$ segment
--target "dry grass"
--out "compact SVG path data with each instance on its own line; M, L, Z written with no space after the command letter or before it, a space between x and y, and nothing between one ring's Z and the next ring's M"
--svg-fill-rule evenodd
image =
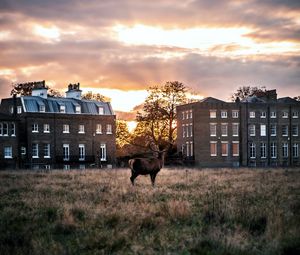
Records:
M129 179L129 170L113 170L63 171L54 171L50 173L24 172L0 172L0 254L276 254L299 254L300 238L300 169L220 169L216 170L208 169L197 170L185 169L164 169L158 174L155 188L151 186L150 177L137 177L135 188L131 186Z

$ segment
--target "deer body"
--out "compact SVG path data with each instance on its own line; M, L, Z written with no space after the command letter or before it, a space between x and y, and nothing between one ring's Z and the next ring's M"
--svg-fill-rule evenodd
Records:
M129 163L129 167L131 168L131 174L132 174L130 178L132 185L134 185L134 181L137 176L142 175L148 175L149 173L153 187L155 183L155 179L157 174L163 166L163 157L158 157L160 158L138 158L130 159L128 163Z

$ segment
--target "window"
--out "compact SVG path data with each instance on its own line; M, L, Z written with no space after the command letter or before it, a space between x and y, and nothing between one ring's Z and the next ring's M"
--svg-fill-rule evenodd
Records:
M255 112L254 111L250 111L249 114L250 119L251 118L255 118Z
M79 160L85 160L85 145L83 144L79 144Z
M4 135L3 134L3 123L0 123L0 136Z
M298 158L299 157L298 144L299 143L294 143L292 148L292 152L293 158Z
M37 123L33 123L32 126L32 133L38 133L38 124Z
M232 118L238 118L239 114L239 111L237 110L232 110Z
M261 118L266 118L266 111L261 111L260 119Z
M100 160L102 161L106 161L106 144L102 143L100 146Z
M292 136L298 136L298 125L292 125Z
M70 170L70 165L64 165L64 170Z
M102 107L98 107L98 111L99 115L103 115L104 113L104 108Z
M276 111L271 111L270 114L271 119L272 118L276 118Z
M237 141L233 141L232 144L232 155L235 156L239 156L239 142Z
M255 143L250 143L249 149L250 157L250 158L254 159L252 158L256 158L256 147Z
M9 159L7 158L12 158L12 147L10 146L5 146L4 149L4 158Z
M261 124L260 127L260 136L266 136L266 125L265 124Z
M11 123L11 136L15 136L16 134L15 123Z
M190 117L192 120L193 117L193 113L191 109L190 111Z
M221 150L222 156L228 156L228 142L226 141L222 141L221 144Z
M45 112L45 105L41 104L39 106L39 112Z
M186 156L189 157L190 155L190 151L189 142L186 142Z
M261 158L264 158L262 159L266 158L266 143L265 142L261 142L260 150L260 154Z
M63 124L63 133L69 133L69 125L67 124Z
M63 144L63 159L64 161L68 161L70 156L70 153L69 144Z
M210 118L216 118L217 112L216 110L210 110Z
M112 125L111 124L107 124L106 127L106 133L108 134L112 134Z
M193 126L191 122L189 126L190 130L190 137L194 136L193 135Z
M50 158L50 144L44 144L44 158Z
M215 123L210 123L210 136L216 136L216 132L217 124Z
M50 133L50 125L48 124L44 124L43 132L46 133Z
M189 137L189 124L187 124L185 125L186 131L186 137Z
M9 111L12 115L14 112L14 107L12 106L9 107Z
M80 124L79 126L79 130L78 133L85 133L85 130L84 125Z
M81 112L81 106L75 106L75 113L80 114Z
M239 136L239 123L232 123L232 135L236 137Z
M270 127L270 132L271 136L276 136L276 125L275 124L271 124Z
M211 156L217 156L217 142L215 141L211 141L210 144L210 152Z
M192 158L193 154L193 142L190 142L190 155Z
M255 126L256 125L252 124L250 125L249 126L249 135L251 136L255 136Z
M289 157L288 156L288 143L286 142L285 141L282 145L282 156L285 158Z
M20 114L22 113L22 107L21 106L17 106L17 113Z
M21 155L26 155L26 147L23 147L22 145L21 150Z
M182 125L183 137L187 136L186 135L185 124Z
M298 118L299 116L299 112L297 111L293 111L292 114L292 118Z
M8 123L3 123L3 136L8 136Z
M66 111L65 105L60 105L60 113L65 113Z
M282 125L282 136L288 136L288 125Z
M226 123L222 123L221 126L221 136L228 136L228 124Z
M189 119L189 111L186 111L186 119Z
M39 158L39 148L38 144L34 143L32 145L32 158Z
M227 111L223 110L221 112L221 118L227 118Z
M271 158L273 158L273 159L277 157L277 146L275 142L271 142L270 144L271 148Z
M288 118L288 111L283 111L282 114L282 118Z
M182 120L186 119L185 118L185 112L183 110L182 115Z
M96 134L102 134L102 125L101 124L97 124L96 127Z

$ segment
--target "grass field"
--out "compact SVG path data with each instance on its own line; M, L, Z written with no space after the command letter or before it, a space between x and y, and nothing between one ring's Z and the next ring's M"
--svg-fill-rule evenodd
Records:
M132 187L129 180L129 170L117 170L62 171L54 171L50 173L24 172L0 172L0 254L225 254L300 254L300 169L228 169L180 170L164 169L158 174L155 188L151 187L150 177L139 176L136 180L136 186Z

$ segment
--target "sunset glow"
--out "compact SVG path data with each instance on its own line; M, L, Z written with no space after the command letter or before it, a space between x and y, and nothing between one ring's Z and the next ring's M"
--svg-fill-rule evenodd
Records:
M196 95L196 99L206 96L211 96L227 100L237 87L246 85L265 86L269 89L276 88L279 96L286 96L299 94L300 39L299 35L300 25L300 5L295 1L208 1L204 0L179 2L170 0L158 1L99 1L91 0L82 5L81 1L75 0L71 2L59 1L42 1L28 2L11 0L1 5L0 40L0 98L9 96L12 82L23 82L39 80L46 80L46 84L65 93L67 84L80 82L83 92L92 91L111 98L113 108L117 111L131 111L136 105L140 105L147 96L147 87L162 84L168 81L182 81Z

